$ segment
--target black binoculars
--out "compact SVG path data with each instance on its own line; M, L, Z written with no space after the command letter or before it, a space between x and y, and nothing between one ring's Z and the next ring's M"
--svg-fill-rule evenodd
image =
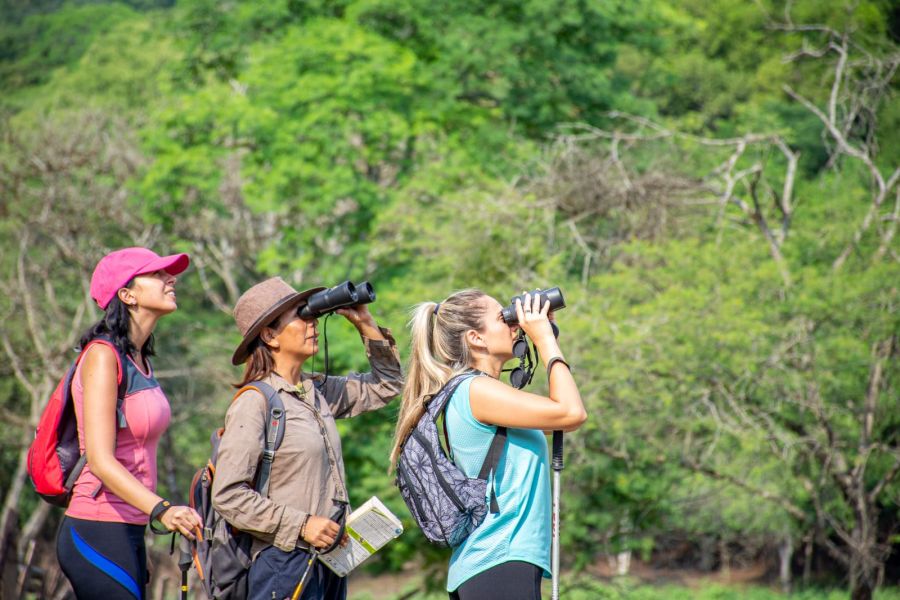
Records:
M307 303L300 311L301 318L308 319L313 319L341 308L371 303L375 300L376 296L373 286L367 281L355 285L349 280L330 288L316 293L310 296Z
M550 301L550 311L556 311L566 307L565 300L559 287L555 287L544 290L537 289L529 293L532 299L536 296L540 296L540 306L542 307L546 302ZM518 317L516 313L516 301L520 299L524 306L525 300L525 294L515 296L511 299L510 304L502 309L502 317L505 323L509 325L513 325L518 324Z

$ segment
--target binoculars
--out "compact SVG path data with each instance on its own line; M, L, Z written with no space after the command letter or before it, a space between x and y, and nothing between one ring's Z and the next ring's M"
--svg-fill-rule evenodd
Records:
M313 319L341 308L371 303L375 300L376 296L373 286L367 281L355 285L350 281L346 281L333 287L316 293L310 296L306 304L300 311L301 318L308 319Z
M550 301L550 312L555 311L566 307L565 300L559 287L554 287L544 290L535 290L530 293L532 299L536 296L540 296L540 306L542 307L546 302ZM520 299L524 306L525 300L525 294L515 296L511 299L510 304L502 309L502 317L505 323L509 325L513 325L518 324L518 317L516 313L516 301Z

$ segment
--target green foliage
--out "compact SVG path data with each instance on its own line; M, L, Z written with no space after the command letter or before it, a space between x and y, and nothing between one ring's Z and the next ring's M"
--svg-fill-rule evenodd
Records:
M846 596L845 592L831 590L807 589L786 594L762 586L729 585L701 582L690 585L659 585L639 584L626 579L618 579L612 582L606 582L585 577L564 576L560 588L560 594L575 600L776 600L787 598L794 600L843 600ZM900 594L894 587L877 591L874 596L876 600L896 600ZM355 591L351 581L350 600L371 600L376 597L364 591ZM446 592L415 595L418 600L440 600L446 597ZM545 580L543 595L548 596L550 587Z
M412 49L448 93L447 99L462 100L476 105L500 108L507 119L523 124L527 132L537 135L562 121L582 120L595 121L604 110L633 103L628 94L628 82L616 76L612 68L619 44L633 44L652 49L657 42L647 33L658 22L649 3L592 3L576 0L557 2L446 2L438 3L410 0L401 3L367 0L352 4L347 11L349 17Z
M54 12L29 16L21 23L6 22L0 29L0 85L5 91L15 90L45 82L55 68L75 63L95 40L107 33L118 24L133 17L135 13L122 4L67 6Z
M105 249L134 242L193 253L196 267L179 281L180 311L160 323L158 368L176 416L167 439L176 484L161 478L161 488L175 498L207 455L209 432L220 423L239 372L227 360L239 338L228 310L240 291L267 275L280 274L299 286L369 278L379 290L374 315L393 330L405 357L407 312L417 301L442 299L457 288L478 287L504 301L517 290L560 284L569 304L558 316L564 347L591 418L568 437L561 533L567 566L586 570L600 554L631 550L645 559L672 533L770 551L785 536L801 539L816 519L812 484L824 470L803 448L828 443L808 402L814 389L851 465L866 464L870 489L893 467L890 453L859 451L860 416L872 373L873 347L897 334L898 237L875 259L892 223L891 194L841 271L831 266L870 210L873 186L869 171L846 157L833 162L820 119L784 93L785 84L824 107L833 83L833 61L783 58L804 43L817 48L828 41L819 33L782 32L783 3L699 0L467 2L345 0L337 2L188 0L168 10L148 10L168 2L14 6L0 30L0 82L9 119L0 147L0 277L14 282L20 231L34 231L37 240L27 256L35 275L48 272L58 288L76 289ZM636 113L691 133L719 138L756 133L779 134L799 157L792 221L780 249L794 284L786 286L757 224L733 204L689 203L668 187L648 200L632 189L611 202L622 177L601 142L549 141L567 121L621 128L608 110ZM386 470L397 404L339 425L353 501L377 494L403 518L408 531L367 567L376 573L423 565L432 588L440 586L448 553L428 546L409 518ZM681 179L706 201L705 177L731 153L688 138L640 146L621 141L638 186ZM797 0L792 19L850 31L879 57L897 49L889 27L897 12L888 2L844 3ZM609 584L573 577L565 583L570 598L766 598L780 595L762 588L650 588L625 581ZM889 174L900 158L900 110L888 92L862 124L847 131L856 145L877 129L876 164ZM885 448L897 448L898 365L894 354L884 365L872 436ZM328 321L330 371L365 370L366 362L355 331L336 316ZM0 301L5 336L31 365L39 362L14 293ZM736 170L759 166L768 181L780 181L786 165L781 152L753 147L736 164ZM0 368L0 410L27 419L22 385L8 366ZM819 491L835 527L853 528L854 510L829 479ZM20 429L0 433L0 487L5 489L24 438ZM896 480L880 500L885 532L896 525ZM587 157L573 166L561 160L567 143ZM57 293L69 317L80 298ZM809 590L793 597L826 598L830 593ZM531 389L547 392L540 374ZM784 502L761 502L761 492Z
M638 585L627 580L603 583L585 578L571 583L566 591L566 597L578 600L711 600L774 600L782 598L789 598L799 600L837 600L847 597L844 592L811 589L785 594L764 587L752 586L736 586L717 584L707 584L688 586L665 585L661 586ZM887 589L875 593L876 600L893 600L899 596L896 590Z

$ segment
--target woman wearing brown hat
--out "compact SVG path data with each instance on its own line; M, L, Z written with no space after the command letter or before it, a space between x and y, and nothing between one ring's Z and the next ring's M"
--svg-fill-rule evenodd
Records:
M254 536L252 552L254 558L249 574L249 599L290 598L310 559L310 548L326 548L335 542L340 527L331 517L348 502L340 440L335 421L380 408L401 391L402 375L396 345L389 331L379 327L365 305L336 310L356 327L360 334L371 366L371 373L323 377L303 372L304 362L318 351L317 319L305 320L298 315L310 296L324 287L298 292L280 278L272 278L250 288L238 301L233 312L243 339L231 359L235 365L247 362L243 379L235 386L241 388L254 381L263 381L278 392L285 408L284 437L272 463L267 497L254 490L254 479L262 454L267 404L264 396L253 388L238 394L228 409L218 454L213 490L213 506L231 525ZM303 599L345 599L346 581L316 562L304 588Z

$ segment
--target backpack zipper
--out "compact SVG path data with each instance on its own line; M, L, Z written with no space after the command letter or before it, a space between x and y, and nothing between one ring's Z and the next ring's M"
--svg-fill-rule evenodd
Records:
M422 432L417 429L413 429L412 435L425 450L429 457L434 468L434 473L437 480L444 491L460 512L467 512L465 507L451 486L443 477L438 468L437 459L430 445Z
M415 493L408 474L402 466L398 468L398 473L406 486L410 497L412 499L418 514L424 521L426 516L417 493Z
M428 505L430 513L433 517L432 523L440 530L440 539L429 534L427 530L423 529L423 533L430 539L438 543L449 545L450 539L445 530L442 521L439 517L439 511L435 509L433 504L426 494L424 499ZM425 488L421 480L415 472L411 472L411 475L417 479L421 488ZM414 502L421 510L421 504L417 501L418 497L412 494L410 495L414 498Z

